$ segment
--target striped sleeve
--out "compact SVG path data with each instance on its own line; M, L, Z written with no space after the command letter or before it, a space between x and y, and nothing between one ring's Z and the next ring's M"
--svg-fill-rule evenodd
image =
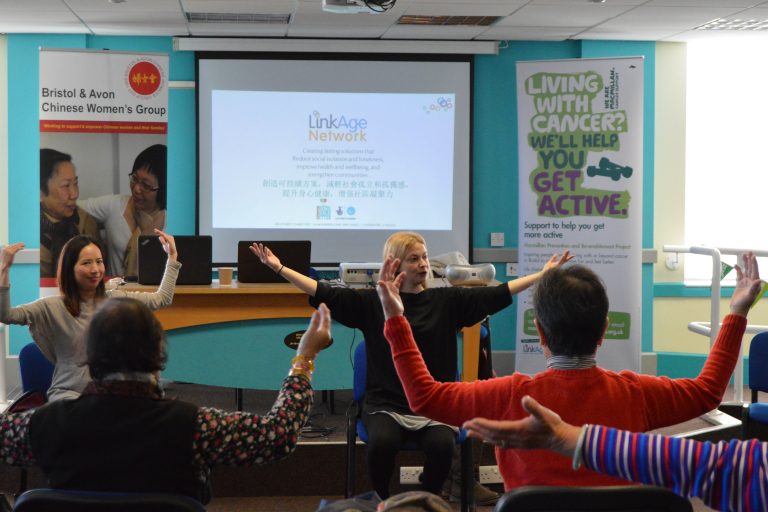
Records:
M689 497L698 497L707 505L718 510L755 512L768 510L768 444L753 440L712 443L651 434L633 433L601 426L587 425L580 456L584 466L608 475L621 477L636 482L670 488L676 493Z

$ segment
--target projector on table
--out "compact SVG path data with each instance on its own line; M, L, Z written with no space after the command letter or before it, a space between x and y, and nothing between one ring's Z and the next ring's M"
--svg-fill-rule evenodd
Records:
M344 284L350 287L355 288L375 287L379 278L381 263L370 262L368 263L340 263L339 268L339 277Z
M374 14L384 12L394 6L395 0L323 0L322 7L323 11L341 14L348 14L365 13Z

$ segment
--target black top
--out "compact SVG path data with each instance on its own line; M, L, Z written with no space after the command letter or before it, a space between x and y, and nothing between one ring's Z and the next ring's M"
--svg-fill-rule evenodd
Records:
M433 377L439 381L456 381L458 365L456 337L459 330L477 323L511 304L512 300L508 285L504 283L494 287L465 288L461 287L429 288L419 293L401 293L406 317L411 324L416 342ZM383 310L376 291L372 289L357 290L330 286L324 283L318 283L317 292L309 301L313 308L324 302L330 309L332 318L345 326L362 330L366 345L367 359L367 375L364 411L386 410L406 414L414 414L409 408L403 389L395 369L389 345L383 334L384 322Z
M196 476L192 447L199 407L182 401L153 399L145 397L83 394L79 399L55 401L40 408L32 416L30 422L30 444L35 458L48 479L49 487L109 491L173 492L186 495L205 503L210 499L208 487Z

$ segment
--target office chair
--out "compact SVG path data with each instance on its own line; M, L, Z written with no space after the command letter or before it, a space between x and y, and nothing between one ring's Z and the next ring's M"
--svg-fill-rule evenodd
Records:
M347 436L346 455L346 480L345 497L349 498L354 494L355 480L355 456L356 440L358 436L363 442L367 442L368 438L367 432L361 416L365 390L367 368L365 342L364 339L355 349L353 357L353 400L347 412L347 423L346 432ZM473 489L474 482L471 439L467 438L464 430L461 431L456 441L461 444L461 512L467 512L474 503ZM408 442L400 449L405 450L421 450L416 444Z
M21 495L16 501L13 512L206 512L205 507L199 502L190 497L182 495L169 493L119 492L105 492L53 489L32 489Z
M19 354L19 364L22 386L22 394L8 406L7 412L17 413L42 406L47 402L47 393L52 381L54 366L43 354L35 343L29 343L22 348ZM27 490L28 474L26 468L20 468L20 481L17 496Z
M749 384L751 392L751 404L745 405L742 416L742 439L755 438L768 442L768 403L758 403L758 392L768 392L768 332L760 332L753 337L750 345L748 366Z
M691 501L665 488L650 486L626 485L628 486L578 487L527 486L518 488L504 494L497 503L494 512L556 512L560 511L581 512L693 512Z

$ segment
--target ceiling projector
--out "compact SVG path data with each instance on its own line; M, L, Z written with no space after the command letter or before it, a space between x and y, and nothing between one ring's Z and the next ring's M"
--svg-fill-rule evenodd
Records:
M323 11L341 14L346 14L367 13L372 14L384 12L394 6L396 0L323 0L322 7Z

